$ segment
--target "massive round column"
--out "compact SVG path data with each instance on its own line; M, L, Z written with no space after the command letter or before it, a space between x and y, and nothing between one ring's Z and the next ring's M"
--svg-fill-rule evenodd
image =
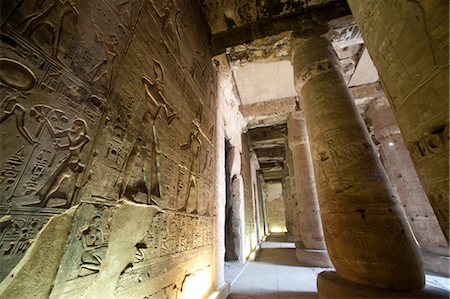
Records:
M322 222L327 249L337 273L336 277L330 279L330 272L325 272L318 277L319 297L337 296L326 282L336 279L368 286L401 290L421 289L424 285L424 273L421 257L410 230L394 198L381 163L370 142L368 134L358 113L339 69L335 54L327 40L319 36L298 37L293 33L292 44L292 62L296 87L300 97L305 117L312 155Z
M385 92L395 114L406 145L410 152L420 179L448 242L449 238L449 174L448 170L449 160L449 48L449 2L445 0L428 0L407 1L375 0L369 1L347 0L381 80Z

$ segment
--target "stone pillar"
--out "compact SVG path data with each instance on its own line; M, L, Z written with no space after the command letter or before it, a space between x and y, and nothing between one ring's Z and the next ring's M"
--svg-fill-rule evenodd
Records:
M268 235L269 234L269 230L267 217L266 198L267 197L266 190L265 182L264 178L262 174L258 174L258 184L260 188L261 192L261 202L263 222L263 228L264 236Z
M244 209L244 196L242 175L238 174L234 174L231 180L229 205L228 203L226 213L228 224L226 220L226 235L225 233L226 241L226 260L235 261L242 263L245 261L244 252L244 239L245 231L244 216L245 218Z
M293 164L292 153L290 149L288 144L286 144L284 167L287 172L285 176L286 193L286 197L288 198L285 210L286 210L286 216L288 212L290 214L292 225L291 232L291 237L290 241L297 242L302 242L301 234L300 229L300 221L298 204L294 170Z
M449 216L449 128L448 124L449 118L449 68L449 23L449 2L436 0L401 1L381 0L371 1L347 0L378 73L387 97L395 114L406 145L410 152L418 174L448 242Z
M367 131L357 110L339 68L339 63L328 41L324 37L314 36L300 38L293 34L292 42L292 62L296 88L299 94L306 121L315 173L321 216L328 252L337 272L322 272L318 278L318 289L320 298L337 297L358 297L352 292L356 289L344 286L359 286L367 290L362 294L367 297L378 297L370 290L381 288L400 290L414 290L423 288L425 282L421 256L407 223L396 202L380 160L371 144ZM345 290L334 293L336 284Z
M386 98L382 97L371 103L367 112L373 126L373 130L375 137L380 143L380 153L386 170L391 183L396 190L401 204L404 210L415 237L419 244L422 250L424 258L425 268L430 271L448 275L449 271L448 248L445 237L440 227L437 219L425 193L418 177L409 153L406 147L393 113Z
M294 180L297 193L300 232L302 237L302 242L296 242L296 251L297 259L302 265L330 267L331 265L326 250L323 233L317 196L316 185L306 129L304 118L300 112L289 113L288 122L288 140L290 149L292 153L292 160L295 180Z
M288 239L292 238L294 234L293 211L293 210L288 208L292 205L290 193L290 184L289 180L288 171L285 167L283 171L282 185L283 195L285 210L285 217L286 227L288 235Z

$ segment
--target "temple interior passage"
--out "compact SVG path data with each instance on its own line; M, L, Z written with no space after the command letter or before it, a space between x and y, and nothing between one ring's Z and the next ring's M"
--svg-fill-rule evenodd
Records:
M449 207L449 1L440 0L13 0L0 0L0 299L55 298L219 299L450 298Z

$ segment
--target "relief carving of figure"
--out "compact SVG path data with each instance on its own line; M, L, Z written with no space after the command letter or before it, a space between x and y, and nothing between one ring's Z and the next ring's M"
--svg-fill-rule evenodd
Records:
M33 206L46 207L50 199L54 199L56 202L51 204L51 207L63 207L68 208L71 204L72 197L79 174L84 170L85 166L80 160L80 155L84 147L91 139L87 134L87 123L82 119L78 118L74 120L70 128L62 130L56 130L48 119L44 118L45 123L48 130L53 139L53 144L56 151L66 150L70 153L61 160L60 164L52 174L48 178L37 193L40 202L28 205ZM65 138L68 143L62 144L60 138Z
M24 18L24 20L18 25L20 26L24 25L21 33L27 36L31 36L35 31L42 27L48 27L52 33L52 40L51 53L52 57L57 58L60 40L63 32L63 25L67 17L71 17L72 25L77 34L79 34L78 23L78 18L79 14L76 8L73 0L53 0L47 7L36 13Z
M104 250L100 247L105 243L105 237L101 228L101 219L100 215L94 215L94 216L89 224L80 230L80 237L83 249L87 250L81 255L81 268L78 275L83 276L99 272L103 257Z
M2 123L10 117L14 115L17 129L21 135L25 138L28 143L33 144L37 142L31 135L25 126L25 119L26 111L24 107L17 102L21 99L26 99L26 93L34 87L37 81L37 80L33 72L26 66L14 60L6 58L2 58L0 61L0 83L14 90L14 92L6 96L0 103L0 124Z
M198 209L200 208L202 198L199 197L198 194L191 194L197 190L198 184L197 180L202 170L200 165L200 161L201 151L203 144L199 136L203 136L206 141L211 145L212 144L208 137L203 131L201 127L201 123L202 107L200 106L199 110L196 117L192 120L193 128L186 143L180 145L180 149L184 150L189 149L190 153L191 160L188 171L189 171L189 180L186 193L184 196L184 204L182 210L183 210L189 213L199 213ZM209 210L207 206L207 211Z
M93 29L96 35L97 42L102 45L105 53L104 59L98 63L88 71L89 74L94 73L90 81L94 83L98 81L107 74L109 69L111 69L115 59L119 55L115 48L118 44L118 38L114 35L110 35L109 37L105 37L103 33L98 27L98 26L94 24Z
M155 59L155 82L144 76L143 75L142 80L146 94L151 100L147 111L144 115L141 124L142 126L140 132L135 140L132 150L125 164L123 174L119 181L119 193L120 197L125 197L138 202L149 204L158 204L157 198L160 198L159 181L159 165L157 153L158 141L155 122L161 110L164 114L167 124L170 124L178 115L164 97L162 92L163 90L162 86L164 82L162 65ZM133 173L142 178L137 180L134 184L130 184L131 178ZM140 170L135 171L135 166L141 164ZM143 194L146 199L139 199L138 196ZM150 130L144 130L144 126L152 129Z

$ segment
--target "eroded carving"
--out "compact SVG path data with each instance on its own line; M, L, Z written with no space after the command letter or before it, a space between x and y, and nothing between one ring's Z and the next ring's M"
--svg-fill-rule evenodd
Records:
M14 90L13 92L5 97L0 104L0 124L4 122L8 118L13 115L14 115L17 128L22 136L31 144L35 143L36 141L25 127L25 117L26 111L24 107L18 103L18 99L26 99L26 92L32 89L35 85L37 80L35 75L29 68L17 61L11 59L3 58L0 61L0 82Z
M184 200L184 204L180 209L181 211L185 211L189 213L199 213L202 215L209 212L209 199L201 198L198 193L198 181L201 173L205 168L208 163L209 155L208 150L204 166L201 163L201 151L203 146L204 146L200 136L204 138L211 146L212 143L203 131L201 127L202 106L200 106L196 116L192 119L193 128L186 143L180 145L180 149L185 150L189 150L190 154L190 163L188 167L188 183L185 191L186 193L182 195L182 200ZM201 207L203 200L207 200L206 210Z
M78 22L78 18L79 14L77 9L75 8L75 4L73 0L53 0L48 6L39 11L24 18L18 25L23 27L21 33L27 36L31 36L38 31L43 31L40 33L51 33L51 43L50 52L53 58L57 58L57 56L60 44L61 36L64 30L63 26L67 18L71 18L71 23L75 32L79 35Z

